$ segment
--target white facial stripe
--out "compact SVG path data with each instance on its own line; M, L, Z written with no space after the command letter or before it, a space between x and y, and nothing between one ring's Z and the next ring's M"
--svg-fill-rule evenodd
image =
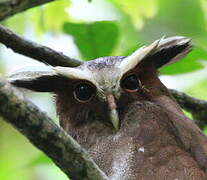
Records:
M53 69L56 73L69 78L72 79L82 79L91 81L93 79L92 74L88 71L81 70L76 68L64 67L54 67Z
M94 76L93 72L89 71L86 68L85 70L74 68L66 67L62 67L56 66L58 67L54 67L53 70L54 70L56 74L63 75L61 76L68 77L70 79L75 79L86 80L90 82L95 85L99 92L100 91L101 93L101 90L95 78L97 75L96 73Z

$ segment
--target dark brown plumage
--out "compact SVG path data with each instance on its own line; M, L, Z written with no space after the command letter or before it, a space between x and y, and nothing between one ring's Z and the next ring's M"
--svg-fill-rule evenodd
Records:
M110 180L206 180L207 176L206 172L207 168L207 140L198 127L190 120L185 117L181 109L165 87L160 81L157 74L157 69L162 66L178 59L188 53L191 48L190 40L182 37L174 37L165 40L161 40L128 57L107 57L101 58L85 63L79 67L66 69L57 67L46 73L39 73L34 76L30 72L24 73L24 78L18 75L12 75L11 81L14 85L38 91L51 91L56 94L57 108L61 126L79 142L83 146L87 149L101 169L108 175ZM83 90L91 95L82 95Z

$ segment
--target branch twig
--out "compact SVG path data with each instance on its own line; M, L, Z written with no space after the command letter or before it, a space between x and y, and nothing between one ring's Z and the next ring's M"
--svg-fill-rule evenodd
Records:
M88 153L74 140L63 130L54 123L46 114L42 112L34 105L30 102L25 100L23 96L6 82L0 79L0 114L7 122L11 124L16 128L23 134L37 147L47 154L54 162L58 166L65 172L67 176L72 178L74 180L108 180L104 173L100 170L90 157Z
M26 10L30 8L44 4L49 2L56 1L54 0L6 0L2 2L0 2L0 21L1 21L13 15Z
M202 129L203 129L206 124L207 126L207 101L198 99L195 98L185 94L185 93L174 90L170 90L171 93L175 98L181 107L185 110L191 113L194 120L197 125Z
M48 64L52 66L60 66L73 67L77 66L81 64L81 61L76 60L68 57L63 54L53 50L52 49L45 46L43 46L34 42L29 41L22 38L14 33L8 29L0 25L0 42L9 48L11 48L13 51L26 56L37 60L38 61Z

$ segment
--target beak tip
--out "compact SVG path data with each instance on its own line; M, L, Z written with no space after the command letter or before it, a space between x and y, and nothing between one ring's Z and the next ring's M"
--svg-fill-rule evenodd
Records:
M112 124L113 124L113 126L117 132L120 128L120 122L117 111L114 109L112 110L111 111L110 116Z
M120 128L120 122L118 113L116 109L117 107L116 105L114 96L111 94L110 93L107 97L107 99L109 107L109 111L110 111L109 113L111 122L116 131L118 131Z

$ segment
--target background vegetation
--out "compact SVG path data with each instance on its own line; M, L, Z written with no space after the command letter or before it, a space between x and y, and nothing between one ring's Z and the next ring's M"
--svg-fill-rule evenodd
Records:
M127 55L144 44L149 43L164 36L168 36L179 35L191 37L193 41L194 47L193 51L185 58L177 63L161 69L160 71L163 81L167 86L179 89L185 91L195 97L203 99L207 99L207 75L206 71L207 57L207 1L203 0L130 0L94 0L90 2L86 0L60 0L49 4L31 9L25 12L12 17L1 23L17 33L23 35L28 39L33 40L63 52L71 57L81 59L85 61L97 58L97 57L113 55ZM56 167L52 164L50 160L30 144L25 138L0 119L0 180L63 180L68 178ZM0 45L0 72L5 75L26 65L40 65L40 64L19 55L13 53L4 47ZM52 117L57 120L51 96L37 93L33 94L27 93L29 97Z

